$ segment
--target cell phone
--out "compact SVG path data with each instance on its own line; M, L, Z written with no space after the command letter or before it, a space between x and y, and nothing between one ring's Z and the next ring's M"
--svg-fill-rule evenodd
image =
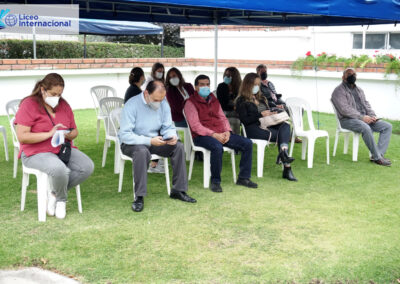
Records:
M168 141L173 139L173 137L166 137L168 138L163 138L164 141Z

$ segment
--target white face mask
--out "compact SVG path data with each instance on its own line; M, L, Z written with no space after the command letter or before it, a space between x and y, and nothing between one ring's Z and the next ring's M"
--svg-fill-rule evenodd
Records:
M171 85L176 86L178 86L180 81L178 77L172 77L174 78L170 78L170 80L169 80L171 84Z
M252 92L254 95L258 93L260 88L258 87L260 86L257 85L253 86Z
M157 72L156 71L155 76L157 79L162 79L163 75L163 72Z
M52 107L53 108L54 108L58 105L60 97L56 96L47 96L44 101L45 101L45 103Z

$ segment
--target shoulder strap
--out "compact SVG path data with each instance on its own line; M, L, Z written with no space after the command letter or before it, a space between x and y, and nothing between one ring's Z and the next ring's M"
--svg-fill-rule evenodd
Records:
M53 125L54 127L55 125L55 124L52 118L51 117L51 116L47 110L45 106L44 108L47 114Z

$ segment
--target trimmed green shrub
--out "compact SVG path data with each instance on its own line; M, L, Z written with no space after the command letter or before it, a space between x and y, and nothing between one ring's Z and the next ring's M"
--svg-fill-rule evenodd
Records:
M161 57L161 46L153 45L131 44L92 42L87 44L87 58L154 58ZM56 59L69 58L83 58L83 43L79 42L63 41L36 41L37 58L52 58ZM0 40L0 59L28 59L33 58L33 45L32 40ZM184 48L180 47L174 47L164 46L164 57L177 58L184 57Z

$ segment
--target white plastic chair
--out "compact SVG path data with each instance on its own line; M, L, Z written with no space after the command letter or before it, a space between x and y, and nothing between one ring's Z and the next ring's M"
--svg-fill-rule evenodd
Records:
M38 213L38 219L41 223L46 221L47 194L50 187L50 178L47 174L36 169L29 168L22 165L23 173L22 183L21 204L21 211L24 211L26 197L26 193L29 182L29 175L34 174L37 179L37 191ZM82 209L80 189L80 185L76 185L76 193L79 213L82 213Z
M125 161L129 161L132 162L132 158L128 156L123 154L121 150L119 149L120 145L119 139L117 134L116 136L116 143L118 146L119 168L119 179L118 192L122 192L122 187ZM116 134L117 133L120 125L120 117L122 109L120 108L116 108L109 114L111 125ZM154 154L151 155L151 160L158 159L163 159L164 163L166 182L168 195L170 195L170 191L171 191L170 187L169 172L168 162L168 158L159 156ZM135 200L134 178L132 175L133 185L133 196Z
M0 125L0 132L2 133L4 142L5 154L6 161L10 160L9 159L8 151L7 138L6 131L5 127Z
M265 148L269 146L269 144L268 140L258 139L251 139L251 140L257 147L257 177L261 178L262 176L263 178L263 169L265 152ZM247 136L244 124L242 123L241 122L241 127L243 132L243 136L247 138Z
M197 146L194 144L189 123L188 124L189 137L191 145L191 153L190 160L189 173L188 180L191 180L192 173L195 156L195 152L199 151L203 153L203 180L204 188L209 188L211 173L210 165L211 165L210 159L211 153L210 151L203 147ZM223 147L224 152L227 152L231 154L232 169L233 175L233 180L235 184L236 182L236 176L235 155L235 151L232 149L227 147ZM186 122L187 120L185 114L183 110L183 115L184 115Z
M333 155L334 157L336 154L337 146L339 138L339 136L342 132L344 135L344 149L343 153L346 154L348 153L348 149L350 134L353 134L353 147L352 158L353 162L358 160L358 155L359 141L360 133L354 132L353 131L342 128L340 122L339 118L338 118L336 109L332 103L332 105L334 111L337 124L334 146Z
M10 125L10 128L12 135L13 144L14 148L14 155L13 174L13 178L16 178L17 174L18 162L18 157L20 148L20 144L18 141L16 134L14 122L15 121L15 117L14 117L9 120Z
M105 97L100 100L99 105L101 111L104 115L104 120L103 118L105 129L105 139L103 151L102 163L102 167L105 166L108 148L111 144L111 140L115 143L114 166L114 173L118 174L119 170L119 159L118 154L119 146L116 142L116 138L117 134L111 126L109 116L112 111L117 108L122 108L124 101L122 98L116 97Z
M190 160L190 156L191 148L190 139L189 137L190 135L187 127L177 127L175 126L177 132L180 131L182 131L184 134L184 148L186 157L186 161L188 161Z
M101 85L97 86L95 86L90 89L90 91L95 108L95 110L97 118L97 126L96 143L100 142L99 141L100 120L104 120L106 116L106 115L102 113L102 111L100 107L100 100L106 97L117 97L117 93L115 89L109 86Z
M22 99L15 99L8 102L7 103L5 109L6 107L6 111L8 118L8 120L11 120L11 115L15 116L15 115L17 112L18 111L21 100Z
M322 137L326 137L326 146L327 164L329 164L329 135L327 131L323 130L316 130L313 122L311 108L308 102L301 98L293 97L286 100L286 105L288 106L291 118L292 118L293 130L292 136L289 156L292 156L296 136L303 138L302 149L302 160L305 160L306 151L308 151L307 163L309 168L313 168L313 161L315 141L318 138ZM303 109L306 111L308 123L310 130L304 130L303 117Z

